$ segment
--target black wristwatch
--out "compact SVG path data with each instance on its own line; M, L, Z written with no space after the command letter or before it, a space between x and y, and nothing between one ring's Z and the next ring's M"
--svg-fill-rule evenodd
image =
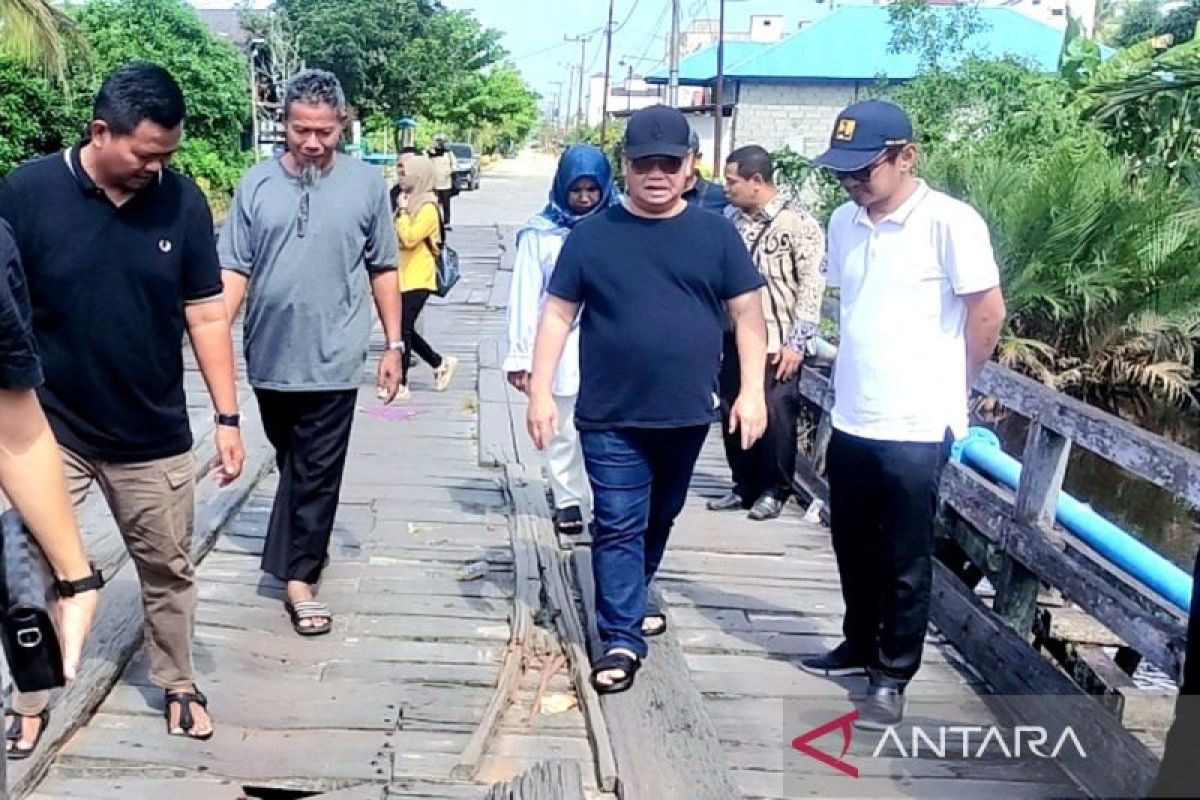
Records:
M224 414L218 413L214 415L216 424L220 426L235 427L240 427L240 414L236 413L232 414Z
M59 579L55 581L54 587L59 597L69 598L81 593L94 590L100 590L105 584L101 571L92 566L92 574L81 579L73 581Z

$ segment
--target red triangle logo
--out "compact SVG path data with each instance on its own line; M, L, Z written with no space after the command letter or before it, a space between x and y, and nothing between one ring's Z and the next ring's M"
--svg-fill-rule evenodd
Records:
M806 732L792 741L792 748L851 777L859 778L859 769L843 759L849 749L852 739L852 725L859 715L856 709L844 715ZM839 729L843 732L843 745L841 753L836 757L814 747L809 743Z

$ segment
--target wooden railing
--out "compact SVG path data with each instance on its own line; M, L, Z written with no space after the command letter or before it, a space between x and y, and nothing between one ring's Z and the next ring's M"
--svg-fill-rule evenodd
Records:
M1064 695L1085 693L1086 689L1034 648L1032 632L1040 595L1052 590L1107 628L1124 643L1119 662L1095 667L1126 679L1142 658L1178 681L1187 632L1185 615L1076 537L1054 524L1055 508L1073 447L1081 447L1195 506L1200 506L1200 454L991 363L973 388L1029 422L1020 484L1015 494L960 463L948 463L940 484L939 536L954 541L980 574L986 575L995 592L990 606L947 565L935 563L933 621L1000 695ZM1105 752L1065 766L1084 787L1111 792L1117 775L1123 796L1142 796L1158 764L1152 753L1120 724L1121 698L1097 705L1079 724L1109 733ZM815 499L828 502L827 488L821 475L833 398L829 379L807 366L799 382L802 395L823 411L814 447L797 469L797 487Z

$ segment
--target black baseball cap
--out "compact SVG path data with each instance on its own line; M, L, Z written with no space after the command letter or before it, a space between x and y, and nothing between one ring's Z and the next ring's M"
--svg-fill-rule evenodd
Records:
M659 104L639 110L630 117L625 133L623 154L633 160L655 156L662 156L682 159L690 153L691 129L684 115L677 109Z
M912 124L906 112L896 104L879 100L871 100L851 105L838 115L830 140L829 149L814 159L813 164L838 172L853 172L870 166L890 147L909 144L914 140Z

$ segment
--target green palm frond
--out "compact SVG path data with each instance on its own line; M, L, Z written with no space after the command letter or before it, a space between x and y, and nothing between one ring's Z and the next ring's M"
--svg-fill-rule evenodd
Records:
M46 0L0 0L0 50L41 69L50 76L61 80L65 73L69 46L79 40L74 21L69 16Z

